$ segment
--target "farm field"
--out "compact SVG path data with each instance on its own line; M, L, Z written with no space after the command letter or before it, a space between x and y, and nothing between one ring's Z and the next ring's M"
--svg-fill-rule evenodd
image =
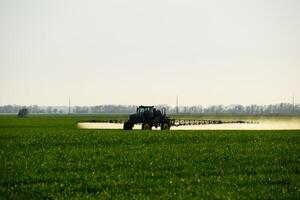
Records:
M192 198L199 199L300 199L300 130L253 131L211 130L142 131L138 130L128 131L119 130L77 129L76 121L95 119L124 119L128 115L68 116L45 116L32 116L23 119L12 116L0 116L0 199L30 199L53 198L75 198L152 199L156 198L165 199L175 198L182 199ZM249 119L249 116L193 116L188 115L175 117L198 119L237 119ZM289 120L288 116L284 117L268 116L262 120ZM251 120L261 119L261 117L253 116Z

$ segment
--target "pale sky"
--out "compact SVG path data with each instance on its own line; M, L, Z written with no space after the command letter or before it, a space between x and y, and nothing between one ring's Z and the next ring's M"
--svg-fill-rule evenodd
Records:
M292 0L157 0L146 1L140 0L93 0L0 0L0 105L9 104L67 105L69 95L74 105L123 104L137 105L142 104L162 104L175 105L176 95L178 95L180 105L245 104L268 104L284 102L290 102L294 93L296 102L300 102L300 0Z

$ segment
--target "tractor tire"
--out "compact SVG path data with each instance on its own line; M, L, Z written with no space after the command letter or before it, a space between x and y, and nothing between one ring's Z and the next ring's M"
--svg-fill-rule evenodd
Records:
M170 130L170 124L168 123L163 123L161 126L161 130Z
M123 130L128 130L128 123L126 122L124 122L123 126Z
M125 122L123 126L123 130L132 130L133 126L130 122Z
M142 126L142 130L152 130L152 126L148 123L143 123Z

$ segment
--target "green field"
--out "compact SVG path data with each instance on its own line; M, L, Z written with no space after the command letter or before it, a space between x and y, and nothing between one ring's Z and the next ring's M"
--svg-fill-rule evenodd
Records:
M153 131L93 130L81 130L76 127L76 121L94 119L95 116L34 116L22 119L11 116L0 116L0 199L82 198L143 199L186 199L190 198L201 199L300 199L300 130L290 131ZM111 115L109 116L96 116L98 118L123 118L126 116Z

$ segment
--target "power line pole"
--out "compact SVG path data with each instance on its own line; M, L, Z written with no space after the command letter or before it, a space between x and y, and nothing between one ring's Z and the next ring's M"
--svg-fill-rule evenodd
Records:
M178 103L178 96L176 96L176 114L180 113L179 112Z
M71 104L70 95L69 98L69 110L68 114L70 115L71 111Z
M295 107L294 98L294 94L292 98L293 110L293 114L295 111Z

